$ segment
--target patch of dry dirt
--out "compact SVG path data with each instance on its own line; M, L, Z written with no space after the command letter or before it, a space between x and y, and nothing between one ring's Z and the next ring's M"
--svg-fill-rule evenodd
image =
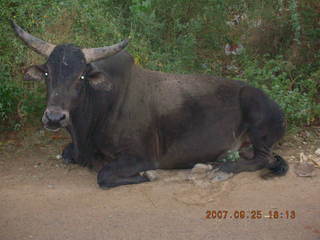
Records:
M45 239L126 239L263 239L296 239L313 240L320 239L320 169L314 169L315 177L298 177L294 171L294 164L298 161L301 151L307 156L316 158L314 151L320 147L319 129L312 129L286 139L277 151L290 162L290 170L286 177L265 180L260 178L260 172L239 174L228 180L200 187L182 177L187 171L162 171L160 179L154 182L128 186L123 186L108 190L100 190L96 184L96 174L86 169L73 165L66 166L56 157L68 141L68 137L63 133L52 134L39 129L32 129L17 135L13 134L0 137L0 240ZM207 210L223 210L228 211L226 218L206 219ZM269 211L283 213L282 218L272 219L268 217ZM286 211L295 211L295 219L286 219ZM253 220L254 211L262 210L262 218ZM245 215L243 219L237 218L237 211L244 211Z

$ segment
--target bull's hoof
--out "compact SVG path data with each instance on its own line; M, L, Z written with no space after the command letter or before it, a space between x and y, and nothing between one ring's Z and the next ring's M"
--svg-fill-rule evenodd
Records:
M74 147L73 143L69 143L64 149L62 153L62 157L65 164L74 164L76 163L73 156L73 147Z

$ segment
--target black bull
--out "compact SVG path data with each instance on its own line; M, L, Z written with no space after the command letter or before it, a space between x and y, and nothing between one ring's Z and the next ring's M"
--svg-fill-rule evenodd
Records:
M272 154L272 146L283 136L285 131L283 114L278 105L258 89L250 86L243 82L219 78L207 75L178 75L146 70L135 64L132 57L123 49L127 44L127 40L108 47L89 49L81 49L71 44L54 45L33 37L13 22L14 28L19 37L30 47L47 58L47 62L43 65L33 66L27 69L25 79L45 80L47 87L47 106L42 119L45 127L54 131L65 126L72 138L72 142L63 150L63 157L66 163L75 163L93 168L98 171L98 183L102 188L148 181L147 177L138 173L146 170L157 169L191 168L197 163L211 162L221 158L230 150L238 148L248 138L253 146L253 157L224 163L219 166L219 171L237 173L243 171L253 171L263 168L268 168L276 175L284 175L289 167L280 156Z

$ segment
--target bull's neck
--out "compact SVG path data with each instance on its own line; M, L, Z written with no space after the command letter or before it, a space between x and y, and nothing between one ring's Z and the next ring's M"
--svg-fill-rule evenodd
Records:
M95 126L100 114L101 114L101 110L99 105L101 100L97 98L94 93L92 88L91 90L88 86L84 88L83 96L82 96L77 104L77 107L71 113L72 123L73 127L77 129L77 132L82 132L83 137L87 137L86 135L93 131L93 126Z
M131 80L131 74L132 76L131 69L130 71L120 78L116 79L114 82L115 87L115 91L112 97L112 102L109 109L107 118L105 122L106 124L107 125L112 127L118 120L123 113L124 106L126 103L128 95L128 91Z

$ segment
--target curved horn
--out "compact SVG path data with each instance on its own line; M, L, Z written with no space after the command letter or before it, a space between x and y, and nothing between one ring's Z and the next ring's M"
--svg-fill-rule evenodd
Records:
M128 40L124 40L114 45L102 47L100 48L86 48L82 49L83 54L84 53L87 64L88 63L104 58L110 56L114 55L119 52L123 49L128 45Z
M11 21L15 31L17 34L27 45L38 53L46 57L48 57L51 53L55 47L55 45L48 43L44 41L33 36L25 31L13 21Z

